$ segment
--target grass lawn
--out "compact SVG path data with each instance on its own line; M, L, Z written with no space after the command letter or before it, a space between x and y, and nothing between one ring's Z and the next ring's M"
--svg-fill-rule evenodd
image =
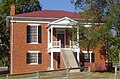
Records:
M90 74L91 75L91 79L99 79L100 78L100 79L114 79L115 78L115 74L111 72L92 72ZM43 77L39 79L54 79L54 78L59 78L59 79L62 79L62 77L66 77L66 74L63 73L56 73L55 71L54 73L45 73L45 74L40 74L40 77ZM35 73L36 74L18 75L18 76L11 76L11 77L9 77L9 79L26 79L27 77L28 79L32 78L32 79L37 79L37 74ZM79 73L76 78L72 78L73 76L75 76L76 74L72 74L72 75L70 75L71 78L70 79L87 79L87 73L81 74L79 75ZM6 77L0 77L0 79L6 79ZM84 75L86 75L84 78ZM120 79L120 77L117 78ZM59 75L61 75L60 77ZM50 78L49 76L51 76ZM119 74L120 75L120 73ZM56 75L56 74L58 74ZM47 76L48 76L48 77ZM83 76L83 77L82 76Z
M91 72L91 77L95 78L100 77L98 78L103 77L115 77L115 74L111 72Z

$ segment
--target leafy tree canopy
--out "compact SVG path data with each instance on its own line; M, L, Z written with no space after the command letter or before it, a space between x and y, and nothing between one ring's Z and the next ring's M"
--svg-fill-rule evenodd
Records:
M38 0L0 0L0 66L1 64L5 66L5 65L9 65L9 61L8 63L9 58L10 44L9 46L10 42L9 41L10 39L9 34L10 36L9 31L9 30L6 26L6 16L10 16L10 6L11 4L15 4L16 6L16 13L23 13L28 12L37 11L42 9L40 5Z
M81 9L85 12L82 13L86 13L87 11L88 15L91 15L92 17L93 23L101 23L105 24L101 26L103 27L99 27L102 29L100 29L96 32L94 33L96 34L98 35L95 35L95 39L96 38L100 38L97 40L99 43L103 43L104 44L106 49L107 49L107 52L110 52L109 54L108 55L110 58L108 59L112 60L111 58L115 58L114 57L114 56L118 56L118 53L117 53L120 48L120 40L119 42L120 38L120 18L119 20L120 16L120 0L71 0L71 1L75 6L76 9ZM90 38L94 38L94 36L91 35L93 34L91 34L88 32L85 33L89 33L88 36L89 38L89 34L91 36L93 37ZM91 33L93 33L95 32L93 31L91 29ZM120 60L120 52L119 54L119 62ZM113 53L110 53L112 52L114 52L115 55L113 55ZM86 41L84 41L83 44L85 44L84 42ZM90 30L88 30L86 29L88 31L90 31ZM112 32L113 30L114 32L114 33ZM83 36L85 34L84 32ZM95 44L90 44L93 45ZM84 30L85 32L85 28ZM112 59L114 60L116 59ZM116 60L118 60L117 58ZM116 51L113 51L114 50Z

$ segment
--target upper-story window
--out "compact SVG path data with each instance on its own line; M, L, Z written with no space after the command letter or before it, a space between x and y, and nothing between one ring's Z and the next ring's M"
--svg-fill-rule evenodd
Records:
M30 24L28 25L27 26L27 43L36 44L41 43L42 38L41 37L41 26L38 24Z

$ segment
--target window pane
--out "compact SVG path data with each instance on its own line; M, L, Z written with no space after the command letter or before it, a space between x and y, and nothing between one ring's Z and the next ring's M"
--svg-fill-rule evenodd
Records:
M30 42L37 42L37 26L30 26Z
M38 63L37 60L38 59L37 54L39 53L27 53L27 62L28 64L33 63Z
M27 28L27 43L41 43L42 41L42 37L40 36L42 36L41 32L42 34L42 29L41 28L43 27L39 26L32 26L28 25Z

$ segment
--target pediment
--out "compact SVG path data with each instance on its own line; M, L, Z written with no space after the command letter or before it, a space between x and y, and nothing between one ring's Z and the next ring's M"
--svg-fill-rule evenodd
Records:
M78 22L76 22L76 21L67 17L65 17L60 19L59 19L52 22L49 24L61 24L62 25L63 24L68 25L72 25Z

